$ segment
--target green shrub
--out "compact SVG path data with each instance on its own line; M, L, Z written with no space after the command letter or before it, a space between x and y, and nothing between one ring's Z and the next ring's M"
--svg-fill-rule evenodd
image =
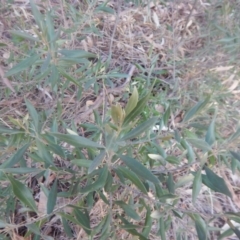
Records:
M121 233L124 239L151 239L158 237L169 240L171 235L178 239L186 239L189 231L201 240L210 238L211 232L222 230L213 227L211 223L220 216L224 216L230 228L220 235L221 239L234 233L239 237L240 233L231 221L240 222L239 214L231 212L216 213L205 216L198 210L199 196L204 184L208 192L217 192L233 199L232 191L226 181L218 173L218 168L226 167L234 172L239 170L240 156L233 143L237 140L240 134L240 128L226 137L221 134L221 119L219 120L218 109L214 102L220 98L214 90L203 98L191 107L180 106L181 110L186 109L182 119L174 128L170 128L173 118L174 98L166 100L163 92L156 95L154 88L159 88L162 82L150 72L146 77L140 64L135 64L141 74L134 76L134 87L130 86L131 97L122 87L118 97L111 101L109 109L105 102L102 108L93 109L92 121L82 122L63 118L64 111L62 107L64 91L77 92L78 101L83 99L84 93L91 89L97 95L101 97L105 90L113 91L116 80L130 77L119 70L109 68L111 59L104 61L96 54L77 49L65 49L64 40L59 36L63 33L68 37L76 28L56 30L55 13L52 9L44 14L39 11L34 2L30 0L33 15L37 25L34 29L36 36L18 30L10 31L13 37L13 42L26 52L25 57L13 56L9 59L9 63L17 63L6 73L6 77L21 82L34 79L39 87L47 85L57 101L55 106L46 110L35 107L30 99L25 98L24 104L27 109L26 115L18 118L8 116L7 123L0 125L0 142L1 152L0 179L1 183L0 198L0 216L1 239L10 239L23 228L22 236L37 239L50 239L45 230L54 218L64 233L66 238L76 238L75 226L84 230L83 236L87 239L118 239ZM91 23L87 24L88 18L78 13L70 4L66 4L74 19L83 27L83 34L78 38L84 38L85 32L93 32L98 36L102 35ZM115 11L105 4L97 6L89 1L88 6L96 12L103 11L111 14ZM190 189L192 200L192 208L183 207L183 191ZM160 55L151 56L151 72ZM162 114L155 109L157 103L164 105ZM21 218L21 222L13 221L14 217ZM173 231L173 223L180 227ZM9 97L10 93L6 90L4 97ZM168 83L165 88L175 87Z

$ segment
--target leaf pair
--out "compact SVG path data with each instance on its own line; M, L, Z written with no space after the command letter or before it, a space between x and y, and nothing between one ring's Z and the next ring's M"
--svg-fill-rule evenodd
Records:
M183 122L186 122L193 118L196 114L200 112L208 103L210 99L210 96L209 96L204 100L203 100L198 103L188 111L185 115L183 119Z
M120 127L122 124L125 118L125 111L118 102L117 104L112 106L111 109L111 115L113 120L116 125Z
M105 148L105 147L101 145L86 138L76 135L68 134L52 133L48 133L48 134L58 138L60 140L68 143L73 146L78 147L94 148L98 148L102 149Z
M137 88L136 89L135 85L131 96L124 110L123 108L122 110L124 117L124 118L120 120L124 120L123 123L125 127L129 122L134 121L137 116L141 113L143 109L146 105L147 101L149 97L149 94L148 94L139 101L139 96ZM115 108L117 107L118 109L118 115L120 115L120 110L117 103L117 105L113 107L116 112ZM116 120L118 119L116 118L115 118ZM116 113L115 115L117 115ZM115 123L115 120L114 121Z
M135 85L131 96L125 108L126 117L127 116L128 116L136 106L138 102L139 96L137 88L136 89Z
M71 207L73 207L74 208L73 213L74 216L73 216L69 214L63 213L59 213L63 220L64 221L68 220L75 224L80 225L89 236L91 233L90 220L89 215L87 211L88 210L83 211L81 210L77 207L71 205ZM65 221L65 226L67 225ZM66 227L69 228L69 226Z
M154 117L150 119L149 119L146 121L138 125L138 126L127 133L120 139L124 141L127 140L132 139L138 136L143 133L150 128L158 121L158 117Z
M152 182L156 184L160 184L159 180L158 179L155 175L153 175L151 171L150 171L143 165L140 162L133 158L129 157L125 155L119 155L119 158L135 173L141 178L145 180L151 181ZM142 187L141 188L139 184L138 188L139 187L145 192Z
M8 178L11 183L14 195L25 205L35 212L38 212L36 204L32 194L29 188L22 183L14 179L12 176L8 176ZM47 214L51 214L53 211L56 204L57 196L57 180L55 180L53 185L50 191L49 190L47 205Z
M100 189L103 188L106 183L108 176L108 170L107 166L104 166L103 168L99 170L99 173L98 178L94 183L90 184L89 184L80 190L81 193L89 193Z
M232 195L227 186L223 178L222 178L217 175L211 170L207 167L204 167L206 174L207 175L202 175L202 180L203 184L204 184L211 189L217 192L219 192L228 196L231 198L232 198Z
M224 194L229 197L232 198L232 195L228 188L226 183L225 183L224 179L215 174L212 170L205 166L204 169L206 173L206 176L205 174L201 174L201 170L196 173L194 173L193 189L192 198L194 204L199 193L201 189L201 185L202 183L214 191L217 192Z

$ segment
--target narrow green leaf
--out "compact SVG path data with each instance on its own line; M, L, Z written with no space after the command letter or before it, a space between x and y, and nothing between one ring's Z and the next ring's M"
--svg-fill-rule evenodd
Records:
M189 121L192 118L204 108L208 103L210 99L210 96L208 97L204 100L203 100L198 103L188 111L185 115L183 119L183 122Z
M211 146L215 141L215 120L214 118L208 128L205 138L205 141Z
M211 151L212 149L210 145L204 140L200 139L191 139L189 138L185 140L187 140L187 141L193 145L193 146L198 148L204 151Z
M177 217L181 219L182 219L184 214L181 212L177 210L174 210L172 209L173 214Z
M135 220L140 220L140 217L132 207L132 206L129 205L122 201L115 201L115 204L119 205L125 212L128 216Z
M166 240L166 232L164 223L164 219L162 216L159 221L160 221L160 227L159 231L160 231L161 240Z
M231 142L237 139L238 137L239 139L240 133L240 127L238 127L237 131L230 136L227 141L230 142Z
M101 220L99 224L98 222L98 225L92 228L93 232L92 230L93 235L95 235L100 232L104 232L105 230L104 231L102 230L107 218L110 216L108 215L112 215L108 213L107 212L107 216L106 214ZM111 216L109 217L111 218Z
M178 129L177 131L175 128L174 133L174 137L176 141L180 143L181 139L181 136Z
M112 174L109 172L108 171L108 175L105 186L104 185L104 190L107 192L111 192L112 188L113 180Z
M159 182L158 178L151 173L153 172L150 171L145 167L138 161L137 160L132 158L125 155L119 155L119 158L134 172L140 177L146 180L148 180L154 183L158 184Z
M155 184L155 188L156 196L160 199L164 194L163 190L160 184L158 183L159 184Z
M86 138L80 136L67 134L54 133L50 133L48 134L56 137L60 140L68 143L73 146L80 147L84 147L89 148L93 147L94 148L103 148L105 147L101 145Z
M210 165L210 166L214 166L217 162L217 160L213 152L211 151L209 151L208 154L208 161Z
M54 153L58 155L63 158L67 157L66 156L66 155L62 147L58 145L48 141L49 144L50 142L50 144L46 146L47 148L48 149Z
M65 57L61 57L58 61L58 72L61 72L63 74L67 72L62 71L68 67L72 66L76 64L87 64L85 63L89 61L83 58L75 58ZM88 84L91 79L94 83L95 82L97 78L95 77L93 77L88 79ZM83 80L85 80L84 76L83 78L80 78L79 81L80 82ZM70 76L67 74L66 77L67 79L67 76ZM81 85L78 86L81 87Z
M2 164L0 165L0 169L10 168L12 167L16 164L22 159L24 154L30 145L29 143L25 145L21 148L11 157Z
M166 165L166 161L165 160L161 155L157 154L148 154L148 156L150 159L160 162L164 167Z
M70 58L95 58L97 57L96 54L90 53L83 50L74 49L74 50L63 49L63 50L58 51L63 55Z
M64 217L61 217L62 222L64 230L65 234L66 232L67 237L72 238L73 236L72 230L67 221Z
M167 156L166 152L165 151L159 144L158 142L157 144L157 140L156 142L152 142L151 145L153 145L156 149L158 153L163 157L161 158L166 158Z
M218 42L223 43L227 43L229 45L231 43L232 43L237 40L236 37L226 37L228 38L223 38L219 40L218 41ZM225 29L222 29L220 30L224 30L225 33ZM218 28L220 29L219 27Z
M84 213L79 210L76 207L74 210L74 214L76 217L76 218L81 226L82 226L85 232L89 235L91 234L91 230L89 216L87 210L86 212L86 209Z
M30 190L22 183L16 180L10 176L8 176L8 178L11 183L14 195L24 204L28 207L30 207L33 211L37 212L37 207L35 203L35 201Z
M178 199L178 196L177 195L169 194L165 194L163 195L162 195L158 197L161 202L165 202L166 200L173 199Z
M175 156L167 156L165 159L166 161L172 164L179 164L180 162L180 158Z
M120 218L124 225L120 225L120 227L124 229L131 234L135 236L138 236L140 240L148 240L148 238L147 238L136 230L137 226L138 227L140 226L134 225L126 220L126 219L119 215L117 216Z
M196 229L198 235L198 239L201 240L207 240L207 237L208 233L206 224L202 218L198 214L190 213L191 214L187 214L194 220Z
M108 232L110 226L111 218L111 214L110 213L108 214L107 215L104 220L104 223L102 229L102 233Z
M123 217L121 215L117 214L117 215L122 222L123 223L126 225L121 225L121 229L122 228L126 230L128 229L132 229L141 228L139 227L141 226L137 225L131 223Z
M128 74L115 72L116 73L113 72L111 73L109 73L105 75L101 75L97 78L127 78L128 76Z
M172 174L170 173L168 173L168 176L166 184L169 191L169 193L174 194L175 192L175 185Z
M72 216L72 215L61 212L56 213L61 216L63 218L70 221L75 224L79 225L79 223L77 219Z
M236 228L228 218L227 221L227 222L230 227L236 235L238 238L239 240L240 238L240 232L237 227Z
M235 152L231 151L230 150L231 155L240 162L240 153Z
M82 83L78 82L75 78L71 76L67 73L61 69L58 69L58 70L62 76L66 78L66 79L80 87L82 86Z
M180 188L181 187L186 186L186 184L189 184L193 182L194 178L195 177L191 174L187 174L179 178L177 183L175 184L176 188Z
M234 158L232 158L231 161L231 169L233 174L235 174L237 167L238 164L236 159Z
M151 232L152 224L151 211L149 207L147 207L147 211L145 219L144 226L142 232L142 234L146 237L148 237L150 232Z
M0 134L15 134L24 133L24 131L23 130L15 129L11 129L0 125Z
M71 160L72 163L80 167L90 168L89 167L91 166L92 162L91 160L83 159L75 159Z
M49 51L44 61L43 62L43 63L40 68L40 70L43 75L48 71L50 72L49 70L54 68L56 66L50 65L51 61L51 59L52 57L50 52Z
M111 110L111 115L113 120L116 125L120 125L121 126L124 119L125 115L124 111L119 103L115 104L117 105L112 105Z
M101 151L100 151L99 155L96 156L92 162L88 169L88 173L90 173L98 167L101 163L105 156L106 152L107 151L103 150Z
M163 116L163 120L164 126L168 126L168 122L170 115L171 112L170 107L168 107Z
M53 211L56 204L57 196L57 180L56 178L51 189L49 192L48 196L47 205L47 214L51 214Z
M35 168L19 167L21 168L5 168L1 169L0 167L0 171L4 172L5 173L21 174L31 173L36 172L40 172L43 170Z
M233 230L230 228L228 229L222 233L220 235L218 238L218 240L226 240L227 238L228 237L229 237L234 234Z
M39 56L35 54L35 55L28 57L10 69L5 75L5 77L9 77L18 73L19 73L33 65L37 60L38 60Z
M137 87L136 89L135 85L131 96L125 108L126 117L134 108L135 108L138 102L138 98L139 98Z
M194 151L192 147L189 143L184 140L186 142L187 156L188 162L189 164L194 162L196 158L195 152Z
M125 179L121 171L117 168L116 170L115 168L115 171L118 177L122 184L125 184Z
M98 179L92 184L88 185L79 191L82 193L89 193L97 190L104 187L105 184L108 176L108 170L106 166L101 169L100 168L100 173Z
M101 5L96 8L95 11L96 12L103 11L101 12L109 13L114 15L115 13L114 9L111 8L107 6L104 5L106 4L102 5Z
M54 29L53 20L49 11L48 11L46 15L46 24L48 36L49 42L52 47L53 45L53 43L55 39L55 33ZM54 50L56 49L51 49Z
M122 174L125 178L129 179L132 183L137 186L139 190L145 194L147 194L147 189L146 189L144 184L142 182L134 172L124 167L120 166L119 168L118 166L118 169Z
M43 20L42 14L41 14L36 5L34 0L30 0L31 7L34 18L34 19L41 30L42 30L42 26L41 23Z
M192 194L192 200L193 204L195 204L197 197L201 189L202 182L202 178L201 171L200 169L196 174L193 181Z
M196 157L193 149L191 145L189 145L189 143L184 139L182 139L180 143L181 143L181 144L187 151L187 156L188 162L189 164L193 162L194 162Z
M107 205L111 205L110 204L108 200L105 195L104 195L102 191L99 191L98 193L100 198L104 201L103 202L107 204ZM109 175L108 174L108 176L109 176ZM107 182L106 183L107 185ZM105 186L104 185L104 187L105 187Z
M48 79L48 81L52 88L54 89L54 86L56 89L56 85L57 85L60 78L59 72L56 66L52 65L48 68L46 69L49 69L51 71L50 75ZM62 110L61 106L62 107L61 105L59 106L60 103L58 99L58 106L57 111L60 116L61 108Z
M229 219L234 221L240 223L240 213L238 212L234 213L236 212L226 212L225 215L225 217L229 218Z
M34 37L26 32L24 31L13 30L9 30L8 32L18 37L20 37L24 39L36 42L39 42L39 39L35 37Z
M135 137L138 136L147 130L151 127L157 122L158 118L159 117L154 117L142 123L135 128L129 132L124 136L123 137L121 140L127 140Z
M31 102L26 99L25 98L25 102L29 113L32 118L34 125L36 131L39 132L40 128L39 127L39 116L36 110L32 104L31 103Z
M150 94L148 94L140 100L137 104L135 108L125 117L123 125L125 126L131 122L131 121L135 121L137 116L141 114L143 110L146 105L149 98Z
M44 162L46 167L53 166L54 166L53 158L49 151L47 149L46 145L41 142L38 140L36 140L36 142L38 150L38 154L41 158L41 161Z
M229 190L223 178L221 178L208 168L206 166L204 167L206 174L207 175L202 175L202 183L204 184L211 189L217 192L223 193L231 198L232 198L231 192Z

